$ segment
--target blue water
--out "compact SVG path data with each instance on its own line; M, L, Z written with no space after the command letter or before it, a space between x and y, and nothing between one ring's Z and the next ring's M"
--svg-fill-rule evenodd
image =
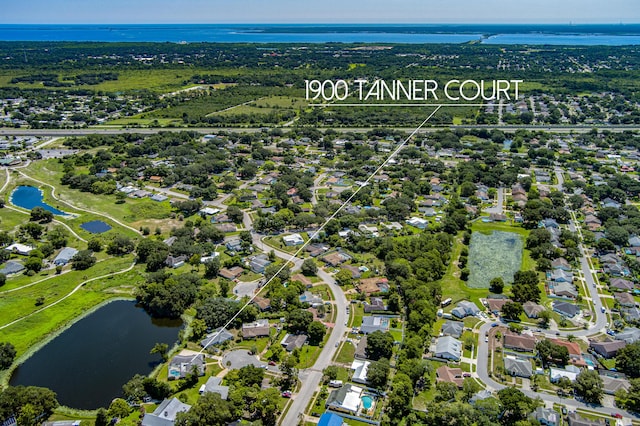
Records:
M253 25L245 24L230 25L212 24L112 25L45 25L41 24L17 25L0 25L0 41L88 41L111 42L207 42L234 43L242 42L255 43L324 43L328 42L405 43L462 43L474 41L490 44L544 44L567 45L640 45L640 25L431 25L415 25L355 24L335 25L331 24L297 25L260 24Z
M68 214L51 206L44 202L42 193L38 188L31 186L18 186L13 192L11 196L11 203L17 206L30 210L39 206L51 212L56 215L66 215Z
M363 407L368 410L369 409L371 408L373 403L373 399L369 396L364 396L361 398L363 405Z
M106 232L112 229L111 226L104 222L99 220L93 220L95 221L86 222L80 225L81 228L91 233L97 234Z

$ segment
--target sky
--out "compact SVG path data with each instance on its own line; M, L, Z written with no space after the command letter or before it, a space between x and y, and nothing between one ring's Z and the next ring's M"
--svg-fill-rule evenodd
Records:
M180 23L423 23L557 23L565 24L606 23L640 23L640 1L636 0L324 0L320 1L298 0L17 0L3 0L0 16L0 24L55 24Z

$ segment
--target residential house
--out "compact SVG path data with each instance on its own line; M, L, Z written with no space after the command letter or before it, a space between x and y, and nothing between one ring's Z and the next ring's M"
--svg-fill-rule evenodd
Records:
M188 412L191 408L191 406L182 402L178 398L164 399L161 404L151 413L146 413L143 418L141 425L144 426L173 426L175 422L178 413L183 412Z
M64 247L58 254L52 262L57 266L63 266L70 262L73 257L78 253L77 249L69 247Z
M553 304L553 310L563 316L570 318L574 317L580 310L579 307L571 303L559 301L555 301Z
M206 367L203 353L194 355L190 354L188 355L176 355L169 361L168 370L168 380L175 380L184 378L189 374L197 370L199 376L204 376Z
M553 284L553 292L556 296L565 297L573 299L577 298L578 294L579 294L575 286L569 282L558 282Z
M378 297L371 297L369 303L365 302L363 306L364 308L364 313L381 312L386 311L387 309L382 298Z
M436 345L434 353L435 357L456 361L459 361L462 355L462 342L450 336L444 336L437 339Z
M581 371L578 367L571 365L567 365L564 369L552 367L550 369L550 379L551 383L555 383L559 381L563 377L568 378L571 382L575 382L576 378Z
M552 228L559 229L559 225L555 219L547 218L542 220L539 223L539 227L542 227L546 229Z
M526 314L528 318L538 318L541 312L542 312L546 309L544 307L531 301L527 301L522 305L525 313Z
M267 266L269 266L272 262L269 260L267 255L261 254L256 256L249 262L249 266L252 271L256 273L260 273L261 274L265 272Z
M237 278L243 274L244 270L244 269L238 266L234 266L236 267L228 268L221 268L218 274L218 275L229 280L233 280Z
M504 222L507 220L507 216L505 214L495 213L490 213L489 218L491 220L495 222Z
M312 281L306 276L300 273L294 274L296 275L291 276L291 281L297 281L301 283L306 287L310 289L313 285Z
M634 297L629 293L625 293L619 292L614 294L614 299L618 302L620 306L625 307L632 307L636 306L636 303Z
M425 219L420 218L416 217L412 217L405 222L409 225L419 229L425 229L428 225L429 222Z
M304 242L304 240L300 234L296 233L295 234L287 235L282 237L283 241L284 242L286 246L293 246L302 245Z
M470 405L474 405L478 402L493 397L492 392L486 389L483 389L473 395L469 400Z
M226 341L233 339L233 335L224 328L220 327L213 332L209 334L202 340L201 340L200 344L203 348L207 348L213 345L221 344Z
M229 240L225 243L225 247L230 251L234 252L238 252L242 251L242 241L238 238L234 238Z
M34 251L34 247L27 245L19 243L14 243L4 248L6 249L5 250L13 253L21 255L28 256L33 249Z
M364 384L366 385L368 383L367 378L368 368L370 364L370 361L360 360L357 359L352 362L351 366L351 370L354 370L351 380L354 382Z
M640 321L640 309L634 306L634 307L620 309L620 310L626 322L636 322Z
M362 276L362 272L359 267L351 265L342 265L341 269L345 269L347 270L351 273L351 277L354 279L358 279Z
M165 264L169 267L173 268L177 268L183 266L187 260L187 256L185 255L176 256L168 255L166 259L165 260Z
M369 296L374 293L385 293L389 291L388 279L384 277L371 277L373 278L361 279L356 285L359 292Z
M330 266L335 267L351 259L351 256L346 253L342 251L337 251L328 254L324 256L321 260Z
M228 400L229 388L230 387L221 385L222 378L214 376L208 378L206 383L201 386L199 390L199 394L202 395L206 393L218 393L223 400Z
M605 421L601 418L596 419L598 420L584 418L580 416L577 412L573 411L567 415L567 420L568 426L605 426Z
M503 306L508 302L512 302L512 300L507 298L488 298L487 300L486 298L486 303L490 312L497 315L499 314Z
M368 340L366 335L364 335L358 342L355 353L355 358L362 359L367 359L366 350L367 344L367 340Z
M615 357L618 351L624 347L628 344L623 340L615 340L613 341L605 341L603 342L591 341L589 346L591 349L605 358L609 359Z
M555 410L543 407L537 407L535 411L532 413L532 417L536 420L543 426L559 426L561 423L561 418L559 414Z
M635 342L640 340L640 329L633 327L627 327L620 332L615 335L615 339L624 341L628 344L631 344Z
M242 335L243 339L257 338L262 337L268 337L270 333L270 328L268 319L259 319L255 321L250 323L243 323L242 328Z
M292 352L295 348L300 348L306 343L307 339L307 335L294 335L289 333L281 340L281 344L288 352Z
M307 303L311 305L313 307L317 307L324 304L324 302L322 298L318 295L314 294L309 291L305 291L302 295L299 296L299 301L302 303Z
M263 312L267 311L271 309L271 303L269 298L265 298L260 296L256 296L253 300L252 303L256 306Z
M353 415L356 415L360 410L362 403L361 397L364 390L360 387L350 384L344 384L341 388L331 391L331 392L325 404L328 409Z
M629 381L623 378L608 376L607 372L603 372L600 376L602 380L604 393L610 395L615 395L616 391L623 390L628 391L631 387Z
M463 371L459 368L451 368L447 365L443 365L436 370L436 381L439 382L454 383L458 388L462 388L463 384Z
M324 412L320 417L318 421L318 426L342 426L345 424L342 417L334 413L328 412Z
M472 316L478 314L480 310L473 302L467 301L460 301L457 305L450 313L459 318L463 318L467 316Z
M618 291L630 291L634 289L634 283L628 280L621 278L612 278L609 283L609 287Z
M458 338L462 335L464 328L464 323L457 321L445 321L442 327L441 331L442 335L446 335L451 336Z
M216 228L224 233L229 233L236 232L237 228L235 224L231 223L223 223L215 225Z
M506 356L504 359L504 369L506 373L512 376L522 377L527 378L531 377L533 373L531 362L529 359L523 359L510 356Z
M505 332L504 336L503 343L505 349L510 349L518 351L533 352L535 349L536 343L536 339L532 336L524 334L518 334L510 332Z
M582 357L581 350L580 346L575 342L571 342L563 340L557 339L550 339L551 342L556 345L566 347L568 351L570 358L570 362L575 365L581 367L586 367L586 363Z
M554 269L551 273L550 279L556 283L571 283L573 280L573 274L562 269Z
M6 276L18 273L26 269L23 265L17 262L13 261L9 261L4 264L4 265L3 269L0 269L0 273L4 274Z
M375 316L364 316L362 319L362 323L360 327L360 332L364 334L369 334L375 331L379 331L383 332L388 331L389 327L389 319L384 317L373 315Z

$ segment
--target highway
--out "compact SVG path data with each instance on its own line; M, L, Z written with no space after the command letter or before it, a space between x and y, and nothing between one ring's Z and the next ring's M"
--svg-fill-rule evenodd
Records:
M96 127L73 129L40 129L18 128L0 128L0 136L51 136L55 137L76 136L84 136L94 134L113 135L129 133L146 134L155 134L161 132L177 132L188 131L203 134L210 134L220 132L239 132L254 133L264 131L264 127L223 127L219 128L187 127L166 128L161 127L128 128L116 126L112 127ZM537 126L533 125L478 125L432 126L424 125L417 133L424 134L449 129L496 129L508 132L512 132L521 129L535 131L543 131L559 133L589 133L594 127L602 131L619 132L640 130L640 126L634 125L629 126L623 125L590 126L564 125ZM372 127L349 127L334 129L342 132L365 133L373 129ZM411 133L416 127L383 127ZM287 127L273 127L285 130L291 129Z

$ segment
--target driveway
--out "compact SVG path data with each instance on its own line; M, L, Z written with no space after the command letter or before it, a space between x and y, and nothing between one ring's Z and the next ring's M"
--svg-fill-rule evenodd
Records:
M259 361L257 357L252 355L249 355L246 349L240 350L235 350L225 354L222 360L222 366L229 369L239 369L245 366L249 365L253 365L257 367L266 366L266 363Z

